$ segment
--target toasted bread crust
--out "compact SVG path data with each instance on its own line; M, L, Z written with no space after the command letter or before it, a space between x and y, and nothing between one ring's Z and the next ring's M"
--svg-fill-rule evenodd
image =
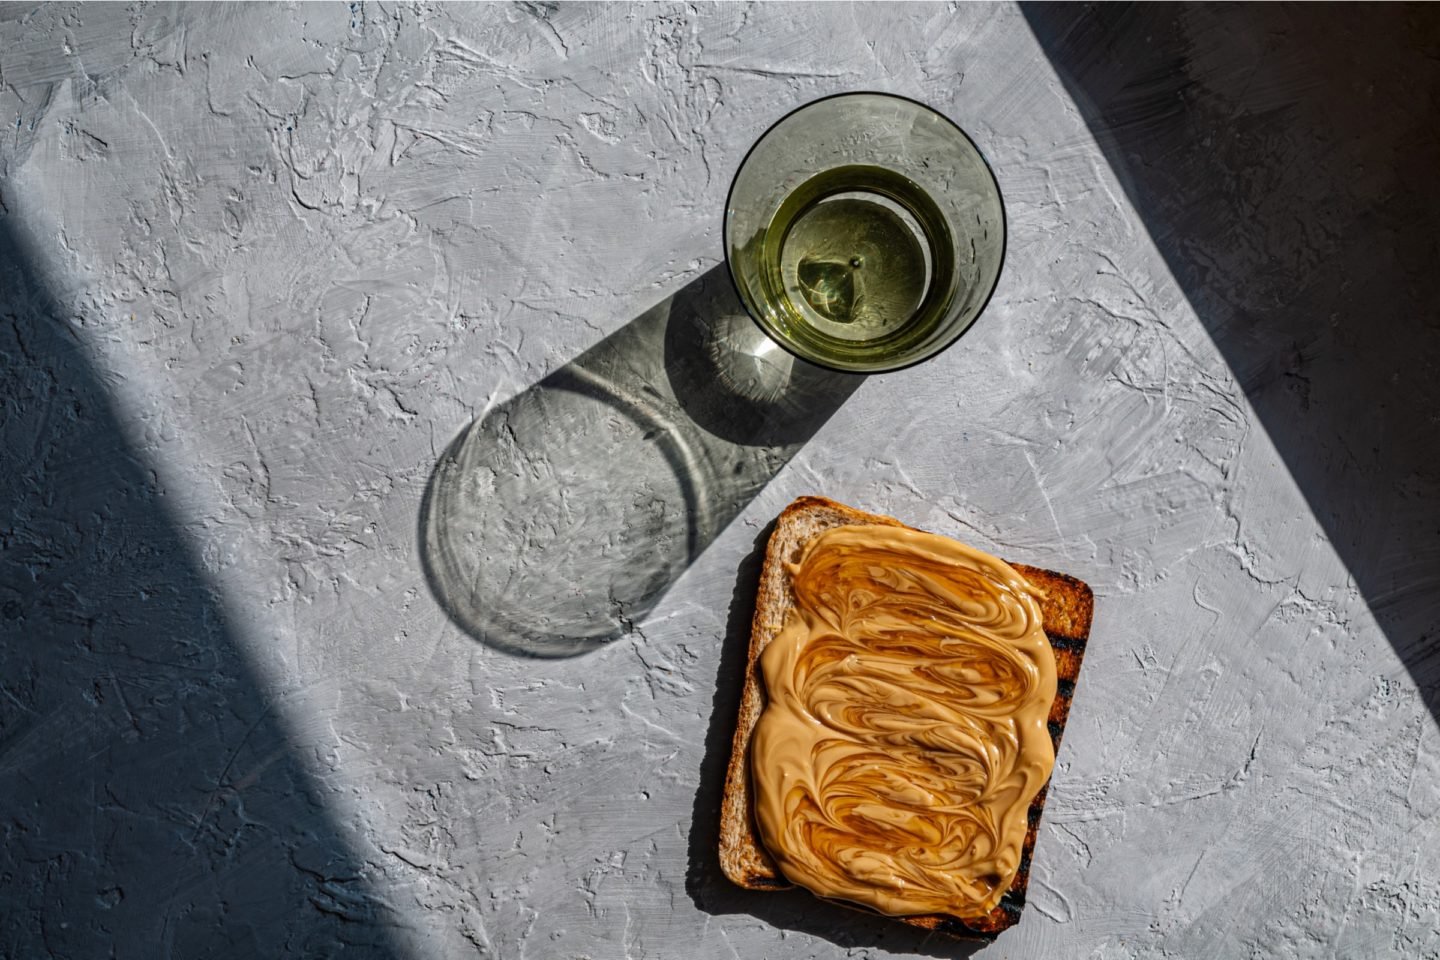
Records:
M799 550L813 537L833 527L860 524L907 526L894 518L866 513L819 496L804 496L793 502L780 514L767 547L758 590L743 691L722 800L719 852L722 869L731 882L750 890L779 889L790 887L757 837L752 814L748 756L750 738L767 701L758 669L759 656L781 629L794 603L783 561L798 558ZM1058 692L1049 717L1049 728L1057 755L1093 616L1093 595L1087 584L1063 574L1020 564L1012 564L1039 592L1044 628L1056 656ZM1030 863L1049 783L1032 800L1019 871L1000 904L984 917L961 918L944 914L895 918L906 923L958 937L992 938L1018 921L1024 902Z

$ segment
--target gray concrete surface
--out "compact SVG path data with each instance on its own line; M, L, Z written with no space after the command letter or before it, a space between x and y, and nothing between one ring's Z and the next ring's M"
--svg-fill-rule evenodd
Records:
M0 330L5 512L0 529L0 957L656 957L968 956L975 951L789 894L750 895L726 887L711 852L756 543L770 520L795 495L819 492L1090 581L1099 611L1039 839L1024 921L978 955L989 957L1440 957L1440 733L1433 715L1439 480L1423 444L1435 435L1433 123L1437 86L1432 34L1354 30L1385 71L1349 78L1323 45L1295 51L1296 23L1259 18L1227 32L1194 12L1126 37L1160 66L1096 92L1067 30L1008 6L408 6L358 3L296 6L6 6L0 9ZM920 368L867 379L797 447L788 439L771 480L618 638L575 658L529 660L479 642L444 614L421 565L421 500L445 449L460 432L715 268L725 188L749 144L776 118L809 98L860 87L906 93L943 109L972 134L997 169L1013 232L997 297L960 345ZM1194 133L1255 138L1197 167L1126 135L1187 111L1204 110ZM1290 346L1234 320L1310 318L1334 332ZM1107 95L1139 90L1181 106L1117 116ZM1152 169L1180 169L1184 210L1159 204ZM1327 101L1369 128L1325 141ZM1386 343L1393 371L1349 361L1369 343ZM1416 326L1387 327L1392 296ZM1367 406L1367 385L1407 405Z

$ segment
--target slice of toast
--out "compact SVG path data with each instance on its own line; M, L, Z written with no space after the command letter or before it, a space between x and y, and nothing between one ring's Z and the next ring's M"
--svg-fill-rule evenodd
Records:
M907 526L892 518L866 513L821 497L808 496L797 499L781 513L768 544L759 584L743 691L722 802L719 853L723 871L734 884L755 891L790 887L758 838L753 819L749 764L749 740L767 701L758 663L762 651L779 632L795 604L784 562L798 560L803 546L813 537L834 527L861 524ZM1091 588L1073 577L1020 564L1011 564L1039 591L1043 627L1055 653L1058 691L1047 724L1057 755L1094 612ZM1019 870L999 905L983 917L966 919L948 915L927 915L894 918L920 927L963 938L991 938L1017 922L1024 903L1030 862L1049 783L1032 801ZM834 901L858 910L868 909L848 902Z

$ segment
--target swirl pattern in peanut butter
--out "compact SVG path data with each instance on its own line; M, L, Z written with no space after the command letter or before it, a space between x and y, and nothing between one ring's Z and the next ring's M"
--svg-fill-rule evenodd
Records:
M896 526L858 525L835 528L813 538L790 569L796 607L759 659L769 701L753 734L751 759L756 818L761 838L786 878L820 895L853 901L894 916L945 913L963 918L983 916L996 906L1019 868L1029 805L1051 773L1055 757L1046 722L1056 691L1056 664L1031 587L1005 562L946 538Z

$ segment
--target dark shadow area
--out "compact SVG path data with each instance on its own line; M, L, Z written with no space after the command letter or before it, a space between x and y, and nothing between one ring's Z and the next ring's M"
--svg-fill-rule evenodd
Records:
M749 914L777 928L795 930L828 940L845 949L874 948L946 958L967 958L989 944L985 942L957 940L863 911L849 909L819 899L804 890L755 891L738 888L723 875L719 859L720 808L747 662L756 593L767 544L775 525L771 522L755 539L752 550L741 562L729 612L691 820L685 889L699 910L712 915Z
M1172 272L1238 380L1312 510L1438 721L1440 717L1440 415L1440 25L1440 7L1421 5L1038 5L1024 7L1026 18L1092 130Z
M331 956L393 958L391 911L370 892L363 865L350 855L343 826L330 819L271 702L227 624L223 610L169 508L157 476L129 444L103 381L87 359L76 323L54 301L13 220L0 219L0 671L0 956L113 958Z
M583 654L634 630L681 574L859 385L863 378L826 371L794 358L767 338L745 312L723 266L712 269L538 383L479 417L450 445L431 475L419 518L421 554L431 590L453 621L478 641L520 656L561 657Z

